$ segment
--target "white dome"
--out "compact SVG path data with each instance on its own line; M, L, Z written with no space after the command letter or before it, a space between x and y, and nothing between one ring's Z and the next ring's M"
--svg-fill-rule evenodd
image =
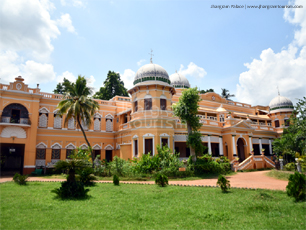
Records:
M176 88L190 88L190 86L189 82L186 77L181 74L176 72L177 73L175 73L171 75L170 76L171 85Z
M135 85L142 82L149 81L159 81L163 82L167 84L170 84L169 76L167 72L164 68L159 65L151 63L149 64L147 64L141 67L136 73L133 84Z
M281 96L278 96L271 100L271 102L269 104L270 112L275 112L273 111L283 109L288 110L293 110L293 104L291 100L285 97Z

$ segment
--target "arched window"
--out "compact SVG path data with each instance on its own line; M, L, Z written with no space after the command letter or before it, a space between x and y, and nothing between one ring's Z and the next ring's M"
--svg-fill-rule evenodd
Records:
M275 127L277 127L275 128L280 127L280 125L279 120L275 120Z
M61 150L62 146L60 144L56 143L51 146L52 150L51 161L53 163L55 163L60 160Z
M75 120L72 116L68 121L68 129L75 129Z
M54 128L57 129L61 129L62 127L62 117L58 112L58 110L55 110L54 113Z
M147 110L152 110L152 96L148 94L146 96L145 94L144 101L144 109Z
M285 126L289 126L290 122L291 121L287 118L285 118L284 121Z
M41 114L40 113L39 120L39 127L42 128L47 128L48 122L48 118L47 114L43 114L45 113Z
M36 165L35 163L36 167L38 167L45 166L46 152L47 145L44 143L42 142L36 146Z
M161 95L160 98L160 109L162 110L166 110L167 106L167 99L165 95Z
M113 130L113 116L110 114L109 114L105 117L106 119L106 132L112 132Z

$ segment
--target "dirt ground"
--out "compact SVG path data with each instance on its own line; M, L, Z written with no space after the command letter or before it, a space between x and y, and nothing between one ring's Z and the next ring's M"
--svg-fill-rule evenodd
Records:
M270 189L277 190L281 190L285 191L288 182L286 181L275 179L271 177L266 176L265 173L269 171L258 171L254 172L239 172L235 175L225 177L230 181L231 187L250 188ZM194 186L205 185L216 186L217 179L200 179L202 180L180 181L169 181L169 184ZM55 181L65 181L62 179L47 179L36 177L29 177L28 181L44 181L48 182ZM122 181L121 183L135 183L154 184L154 181L144 181L146 182L139 181L131 182L133 181L125 182ZM0 183L8 181L12 181L12 177L8 177L4 178L0 178ZM97 181L100 182L112 182L110 181Z

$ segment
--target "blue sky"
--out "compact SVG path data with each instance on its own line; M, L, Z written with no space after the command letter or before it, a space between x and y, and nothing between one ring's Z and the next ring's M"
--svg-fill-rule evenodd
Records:
M247 103L266 105L277 95L277 87L279 85L280 93L293 101L306 95L306 38L306 0L286 1L189 1L185 0L151 1L142 1L114 0L110 1L76 0L39 1L35 0L28 1L22 0L5 0L0 3L1 16L0 67L1 84L13 80L16 75L23 75L26 83L33 87L39 82L42 92L52 92L58 82L66 77L72 80L80 74L89 78L92 86L97 90L102 85L109 70L120 73L126 87L130 88L135 73L143 65L149 63L150 58L149 51L153 49L153 62L165 68L170 76L176 69L187 77L192 87L196 86L202 89L214 88L217 93L221 93L221 88L226 88L236 95L235 100ZM212 9L210 5L237 5L299 5L304 7L289 10L279 9Z

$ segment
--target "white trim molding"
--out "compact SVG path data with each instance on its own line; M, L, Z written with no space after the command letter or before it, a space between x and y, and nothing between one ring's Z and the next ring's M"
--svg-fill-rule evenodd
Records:
M162 140L163 138L167 138L168 139L167 144L170 149L170 135L166 134L168 133L162 133L164 134L160 134L160 145L162 148Z
M92 149L95 150L101 150L103 148L99 145L97 144L93 146Z
M47 147L47 145L45 143L41 142L35 146L37 147L35 148L42 149L46 149Z
M45 107L43 107L39 109L39 113L50 113L50 111Z
M78 147L80 147L80 148L84 150L84 149L88 149L88 145L84 143Z
M58 143L53 143L55 144L51 145L51 148L54 149L60 149L63 147Z
M114 150L113 146L109 144L107 146L106 145L104 149L107 150Z
M70 143L64 148L67 149L76 149L76 146L71 143Z

